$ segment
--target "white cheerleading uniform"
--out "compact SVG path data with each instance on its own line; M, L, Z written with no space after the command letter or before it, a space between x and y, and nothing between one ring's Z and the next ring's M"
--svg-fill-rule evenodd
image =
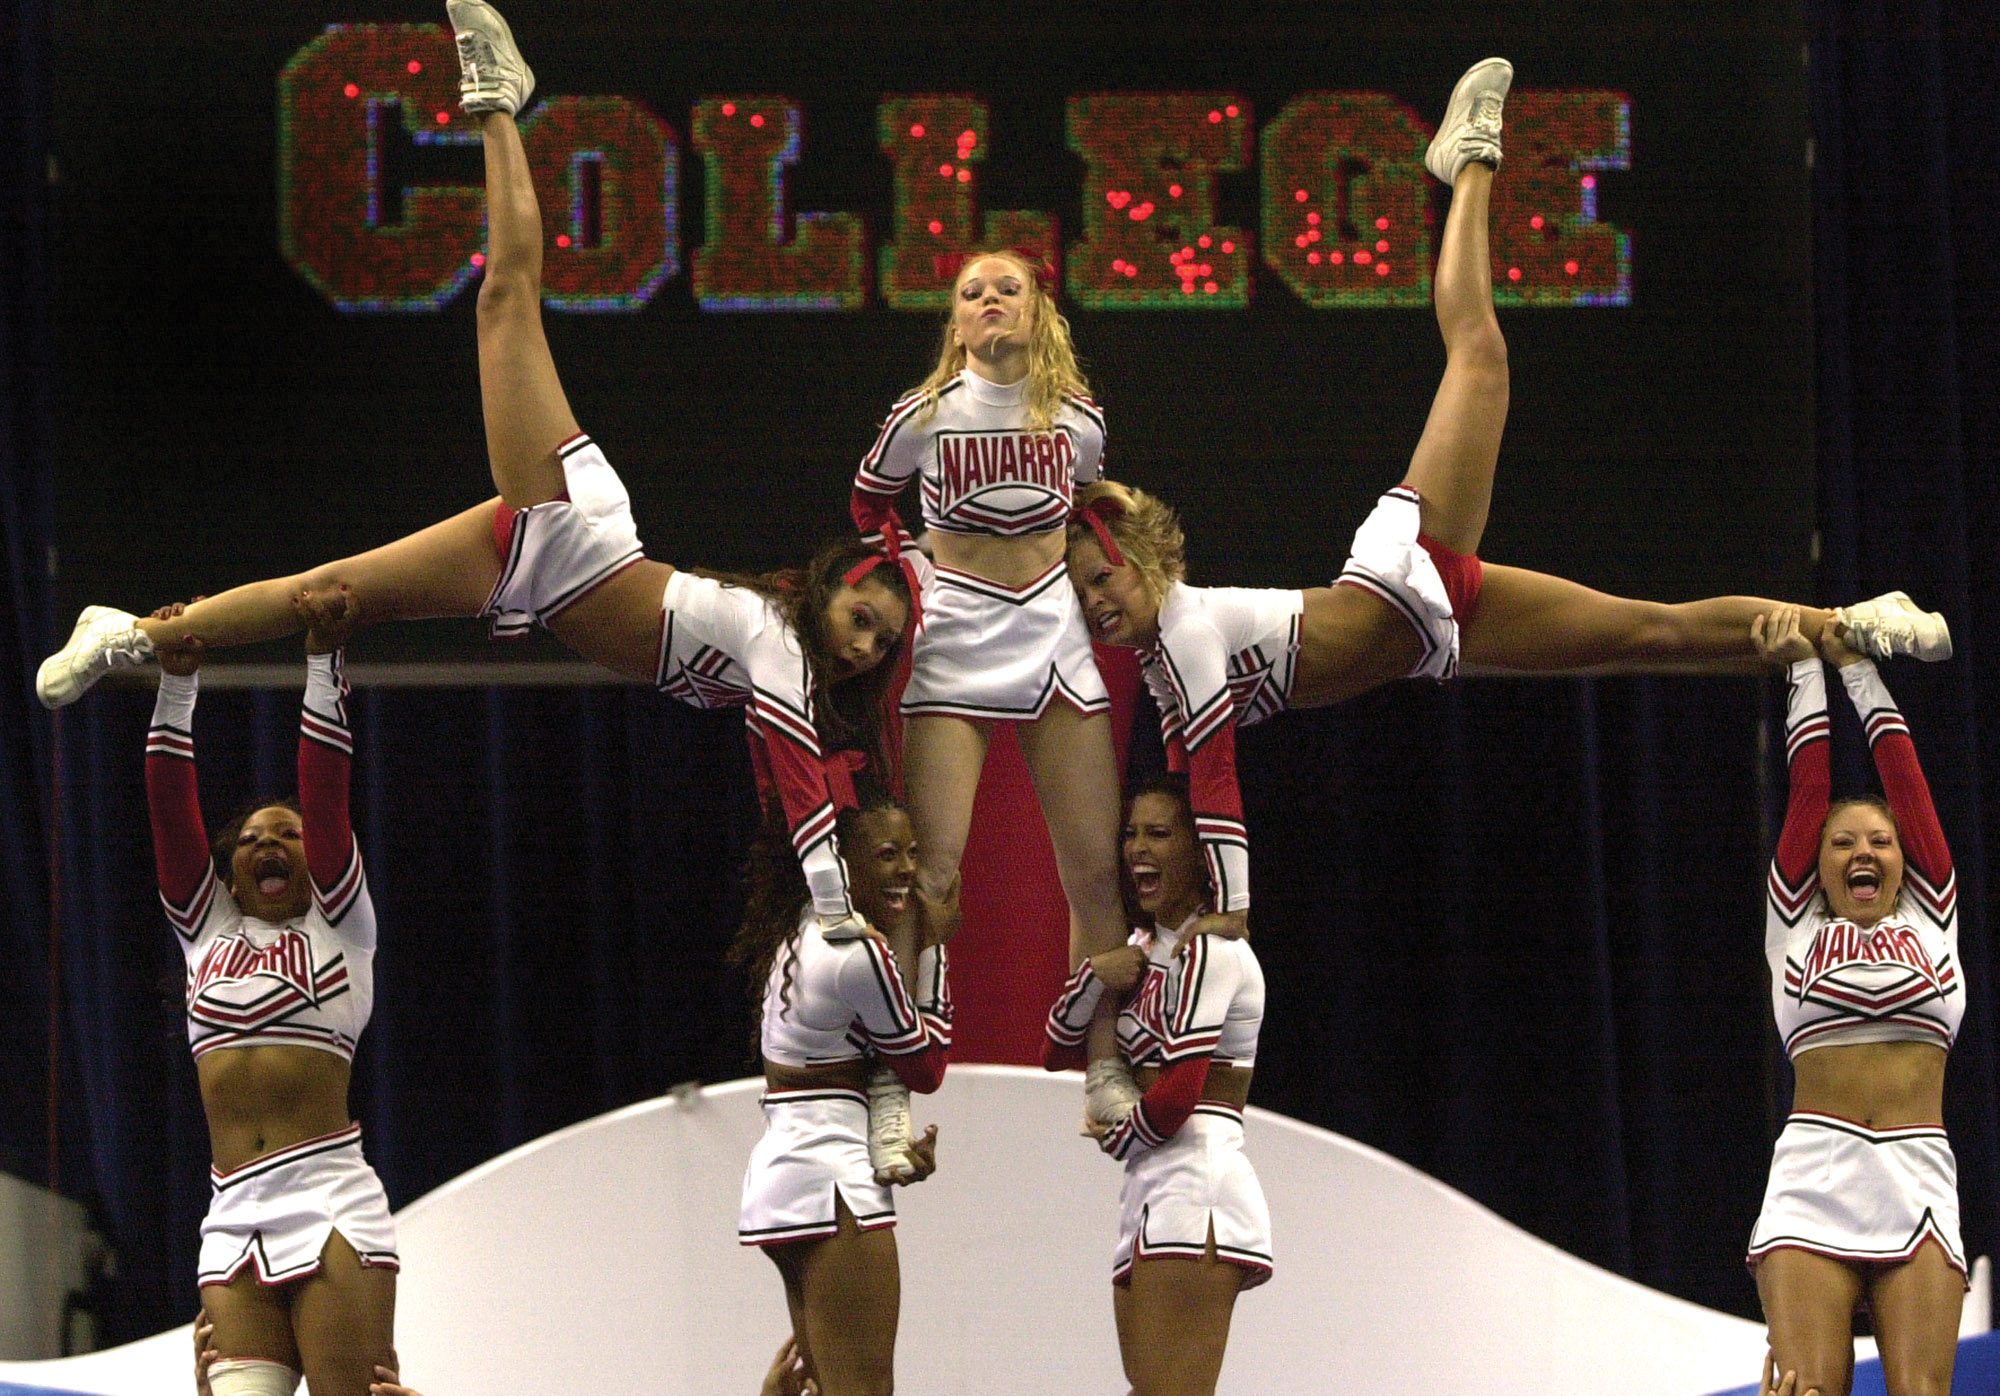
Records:
M245 915L215 871L200 815L192 733L198 678L163 675L147 744L147 781L162 902L187 960L186 1015L192 1055L252 1046L294 1046L332 1053L349 1062L372 1009L376 920L347 810L352 747L339 654L309 657L298 759L301 818L313 900L305 914L278 925ZM226 1173L212 1172L213 1199L202 1229L200 1284L226 1284L247 1265L265 1284L280 1284L315 1272L329 1234L338 1228L366 1265L397 1267L394 1229L380 1181L362 1158L358 1124L333 1134L273 1151Z
M1144 678L1159 710L1169 767L1188 776L1191 809L1221 912L1247 911L1250 905L1249 853L1236 764L1235 730L1283 711L1289 705L1298 659L1305 599L1299 590L1195 587L1176 581L1159 607L1157 641L1140 653ZM1356 534L1353 551L1337 584L1358 587L1380 598L1411 625L1424 650L1411 676L1448 677L1456 672L1460 622L1476 602L1483 569L1476 558L1453 553L1421 534L1419 497L1405 485L1388 491ZM1454 579L1446 581L1441 560Z
M902 536L894 499L914 475L919 478L923 524L933 532L1006 538L1066 529L1075 485L1100 479L1105 433L1101 409L1084 397L1067 394L1049 429L1030 429L1024 404L1028 384L994 385L967 370L944 387L929 415L922 394L911 394L896 405L856 475L851 511L865 535L881 533L892 548ZM1011 587L949 567L927 568L921 578L923 619L914 639L911 675L901 703L905 715L948 715L979 719L1033 719L1059 698L1087 714L1109 711L1108 695L1097 671L1080 607L1061 560L1023 586Z
M1829 736L1823 667L1816 658L1791 665L1787 733L1790 792L1785 826L1769 873L1766 931L1774 1014L1789 1055L1856 1043L1919 1041L1950 1049L1964 1013L1965 993L1958 965L1955 872L1909 732L1872 662L1864 660L1839 669L1844 686L1866 730L1904 856L1903 887L1891 912L1868 928L1833 915L1818 881L1819 843L1829 807ZM1775 1249L1798 1248L1854 1262L1894 1263L1909 1259L1927 1238L1937 1239L1954 1268L1967 1272L1960 1239L1955 1162L1942 1126L1922 1125L1881 1130L1814 1112L1795 1112L1779 1135L1763 1208L1748 1249L1751 1266Z
M1118 1239L1113 1254L1113 1283L1127 1283L1134 1261L1167 1257L1203 1259L1212 1230L1218 1258L1245 1268L1245 1289L1270 1278L1273 1252L1268 1208L1254 1169L1243 1153L1242 1112L1228 1103L1200 1099L1209 1065L1253 1069L1265 997L1264 974L1248 942L1207 935L1187 936L1195 916L1175 930L1134 931L1130 941L1147 951L1147 966L1116 1021L1120 1053L1135 1067L1157 1068L1161 1075L1132 1113L1101 1142L1104 1151L1126 1162ZM1048 1036L1060 1045L1081 1045L1105 987L1084 961L1049 1014Z
M491 618L491 634L500 638L520 636L537 624L545 626L552 617L643 556L626 489L601 450L588 436L580 433L557 448L566 479L564 497L515 512L502 505L498 528L512 530L502 548L502 572L481 614Z
M1159 608L1157 643L1141 652L1142 673L1159 710L1169 767L1188 776L1195 827L1215 889L1217 911L1246 911L1250 904L1249 857L1235 758L1235 729L1284 710L1291 694L1305 597L1297 590L1194 587L1176 582Z
M1356 531L1348 560L1336 584L1362 588L1384 601L1410 625L1424 651L1409 677L1450 678L1457 673L1460 649L1460 622L1467 617L1455 614L1451 591L1438 565L1439 545L1421 534L1420 495L1407 485L1399 485L1382 494L1375 509ZM1477 581L1467 602L1477 598Z
M886 946L870 936L828 943L809 911L772 966L763 1000L760 1042L764 1060L797 1069L878 1057L916 1090L934 1090L941 1081L951 1038L952 1009L943 947L927 947L919 957L917 994L910 995ZM868 1102L862 1091L843 1087L767 1090L763 1100L767 1126L746 1167L739 1220L740 1244L762 1246L825 1238L838 1231L836 1196L843 1200L860 1230L894 1227L895 1207L890 1187L876 1182L868 1151Z

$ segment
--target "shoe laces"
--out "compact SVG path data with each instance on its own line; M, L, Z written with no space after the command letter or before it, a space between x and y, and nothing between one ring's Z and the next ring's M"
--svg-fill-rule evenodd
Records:
M1467 122L1469 133L1485 139L1498 140L1501 133L1504 97L1497 93L1485 92L1477 97Z
M468 31L455 36L463 82L466 87L477 87L494 79L498 66L493 47L489 39L475 31Z

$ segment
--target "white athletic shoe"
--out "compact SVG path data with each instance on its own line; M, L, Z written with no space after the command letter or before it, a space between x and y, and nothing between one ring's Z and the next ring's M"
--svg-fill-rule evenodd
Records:
M869 1123L868 1142L869 1158L876 1182L887 1183L907 1179L913 1171L910 1152L913 1142L913 1127L910 1111L911 1092L890 1068L878 1065L871 1070L866 1087Z
M1947 660L1954 654L1948 625L1942 613L1921 611L1905 593L1896 591L1834 611L1834 617L1846 627L1844 638L1849 646L1881 661L1899 655L1930 662Z
M504 18L485 0L449 0L446 7L453 29L461 70L461 108L470 115L497 111L516 115L532 95L535 77L522 57Z
M1121 1057L1108 1057L1089 1062L1085 1077L1086 1094L1085 1113L1088 1119L1107 1124L1121 1123L1132 1111L1143 1097L1129 1066Z
M1488 58L1470 68L1455 85L1436 136L1425 153L1426 169L1447 186L1451 186L1466 163L1477 161L1498 169L1502 158L1502 119L1504 103L1514 73L1510 62L1502 58Z
M36 677L36 693L43 706L52 710L70 704L111 669L137 666L153 656L152 640L136 626L136 616L109 607L89 606L83 609L65 647L42 662Z

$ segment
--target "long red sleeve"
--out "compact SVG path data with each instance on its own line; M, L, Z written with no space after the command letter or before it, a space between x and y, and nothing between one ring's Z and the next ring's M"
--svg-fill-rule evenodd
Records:
M191 722L198 689L196 677L163 676L146 747L145 772L159 892L168 918L183 937L192 939L203 920L214 888L213 864L200 808Z

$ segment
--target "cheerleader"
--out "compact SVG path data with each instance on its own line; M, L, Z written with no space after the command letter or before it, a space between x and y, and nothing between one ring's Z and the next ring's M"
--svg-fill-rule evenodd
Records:
M582 656L700 707L744 706L761 788L785 816L823 925L858 934L835 841L820 732L863 750L877 745L884 666L909 621L911 595L901 573L856 539L823 548L806 569L751 577L704 576L643 557L623 482L571 414L544 335L540 312L542 222L514 117L535 83L502 17L479 0L449 0L462 72L461 106L481 122L487 175L489 248L478 304L478 351L491 472L501 497L382 548L292 577L247 585L190 606L172 620L140 619L105 607L86 608L66 648L40 666L37 694L51 708L73 700L104 672L178 650L246 644L294 632L291 596L348 588L361 599L361 621L487 615L496 636L517 635L540 623Z
M346 595L299 597L308 657L298 756L298 798L252 803L209 841L199 806L192 731L200 657L186 652L167 654L146 749L146 777L161 901L186 958L186 1022L210 1134L212 1199L201 1229L198 1280L217 1355L207 1375L214 1396L290 1396L303 1373L316 1396L365 1396L376 1363L392 1360L397 1257L395 1230L381 1184L363 1157L360 1128L347 1113L352 1057L372 1007L376 919L348 815L352 737L347 725L340 653L356 609Z
M811 913L808 896L792 858L770 849L754 850L747 872L747 912L730 958L744 968L760 1005L759 1042L767 1088L763 1101L767 1129L748 1162L742 1192L738 1239L769 1254L782 1276L799 1353L825 1396L891 1391L900 1288L891 1182L916 1182L935 1169L936 1126L891 1163L872 1142L870 1059L886 1064L905 1089L934 1092L944 1079L952 1015L940 927L949 923L951 907L925 903L916 884L917 861L911 820L879 790L846 804L839 818L857 908L867 920L915 949L915 994L910 993L890 946L874 936L830 942Z
M1827 628L1815 653L1795 607L1781 607L1754 622L1754 642L1766 657L1789 665L1789 806L1768 879L1766 940L1775 1018L1795 1071L1794 1107L1776 1143L1765 1198L1748 1250L1777 1364L1826 1396L1846 1396L1853 1377L1852 1313L1864 1303L1872 1316L1890 1396L1949 1392L1967 1269L1961 1244L1955 1160L1942 1123L1945 1064L1966 1006L1957 956L1956 883L1951 859L1908 728L1874 666ZM1829 803L1829 733L1822 657L1834 666L1865 730L1886 798L1862 796Z
M1132 932L1128 946L1081 964L1050 1013L1049 1037L1074 1052L1099 1005L1131 990L1116 1018L1117 1048L1134 1073L1144 1097L1091 1126L1105 1152L1125 1163L1119 1234L1113 1253L1114 1312L1124 1369L1135 1396L1204 1396L1216 1388L1237 1293L1267 1281L1273 1267L1269 1215L1256 1173L1242 1151L1242 1114L1250 1087L1265 994L1262 970L1248 941L1202 933L1202 915L1212 902L1184 779L1171 776L1143 786L1132 797L1123 832L1123 860L1136 905L1152 926Z
M1171 510L1156 497L1106 481L1085 487L1068 531L1070 575L1096 639L1142 649L1145 679L1160 708L1171 761L1190 773L1197 827L1217 890L1217 910L1240 925L1250 905L1248 846L1235 770L1234 729L1288 708L1328 705L1403 676L1451 677L1463 660L1484 669L1528 672L1668 664L1734 672L1762 665L1748 637L1751 620L1777 603L1750 597L1725 597L1672 606L1612 597L1550 575L1485 563L1475 554L1487 515L1509 396L1508 357L1491 299L1488 217L1491 184L1501 157L1502 111L1513 70L1505 60L1489 58L1463 75L1425 160L1430 172L1454 189L1436 273L1436 309L1448 356L1443 378L1404 482L1388 492L1355 535L1352 553L1335 586L1293 590L1192 587L1184 581L1183 534ZM1947 659L1951 641L1942 616L1919 612L1901 592L1840 611L1801 610L1801 630L1811 639L1837 619L1852 642L1876 653Z
M954 879L969 833L977 787L995 722L1013 722L1053 845L1060 880L1071 909L1071 960L1117 947L1123 939L1114 842L1119 797L1107 698L1077 601L1064 576L1064 532L1075 485L1100 476L1106 429L1076 362L1068 326L1034 267L1014 251L970 256L956 278L938 363L924 383L896 404L856 476L850 510L865 536L879 535L892 555L903 556L908 538L894 508L898 493L916 476L930 557L921 569L921 615L902 701L904 781L920 848L920 882L935 896ZM1131 1094L1129 1086L1093 1066L1088 1097L1092 1114ZM1114 1060L1108 1014L1093 1039L1093 1059Z

